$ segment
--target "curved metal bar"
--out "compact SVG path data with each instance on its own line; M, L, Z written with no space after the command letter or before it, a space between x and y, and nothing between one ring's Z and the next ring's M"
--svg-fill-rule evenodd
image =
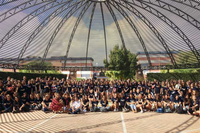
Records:
M96 5L96 3L94 3L92 10L92 12L90 18L89 28L88 33L87 43L86 54L86 66L87 68L87 63L88 53L89 45L90 37L90 33L92 24L93 16L95 11Z
M0 15L0 23L1 23L12 16L22 11L37 5L41 4L45 2L52 2L52 0L30 0L28 1L16 6Z
M3 0L0 2L0 6L8 4L12 2L19 1L17 0Z
M67 0L64 2L59 3L55 2L55 1L44 5L39 8L35 10L25 17L14 26L0 41L0 50L10 38L22 27L34 18L46 11L57 6L64 4L66 4L72 1L73 0Z
M113 11L111 6L105 2L105 4L107 7L114 21L116 26L121 39L123 47L125 50L126 51L125 41L124 40L122 32L116 17L114 11Z
M100 5L102 17L103 25L104 33L105 47L106 58L106 62L108 62L107 53L107 42L106 33L105 24L104 15L102 3L100 1Z
M172 13L187 21L188 22L192 25L199 30L200 30L200 22L196 19L187 13L181 10L176 7L165 2L161 0L157 1L159 0L154 1L156 0L143 0L141 1L137 0L138 2L142 2L146 3L159 7Z
M78 8L77 7L78 4L83 2L84 1L80 1L78 0L76 1L71 1L73 4L72 5L68 4L63 5L56 10L50 15L46 18L41 23L33 32L23 47L20 52L17 60L17 65L19 65L19 62L26 50L29 46L30 44L41 30L53 19L58 15L62 13L64 11L72 7L75 8L72 11ZM76 2L78 1L79 1L80 2Z
M88 2L85 2L84 4L82 3L86 0L81 1L81 3L79 2L77 2L81 5L78 7L77 8L78 4L77 4L75 8L78 9L74 11L72 9L73 13L70 13L70 12L65 15L64 19L62 19L62 20L58 25L56 28L56 29L51 37L47 46L45 50L45 52L42 59L41 66L42 68L44 63L49 50L53 42L53 41L64 24L68 19L68 18L72 16L73 14L74 13L79 9L84 5Z
M68 56L72 41L75 34L77 28L80 22L80 21L89 7L91 4L91 3L89 0L86 5L81 11L81 12L78 17L75 24L71 34L67 49L66 54L64 58L64 69L65 69Z
M125 61L126 63L128 59L127 50L125 44L125 43L121 29L117 20L117 18L112 8L109 3L105 2L104 3L109 11L113 19L118 30L118 32L120 36L122 43L122 44L124 51L125 57ZM124 69L127 70L128 70L127 66L126 64Z
M136 2L135 2L136 0L131 0L134 2L130 2L125 0L115 0L118 1L125 1L123 2L128 3L136 6L147 11L152 14L159 18L159 19L163 21L172 29L183 39L188 46L195 56L198 62L200 63L200 57L199 53L194 46L190 40L180 28L172 21L162 13L154 8L150 6L149 5L142 2L142 1L138 3L140 4L136 4Z
M143 48L148 61L150 68L152 66L149 54L148 53L146 46L142 38L142 37L139 32L136 26L133 22L129 16L124 10L125 9L121 8L118 4L118 7L117 7L108 1L115 9L119 11L122 16L124 17L131 27L137 36Z
M176 62L171 52L171 51L166 43L164 39L158 31L150 21L141 13L134 7L130 4L126 2L120 1L119 2L115 0L116 1L108 1L110 2L116 6L117 8L119 5L127 9L134 14L144 22L152 31L161 43L166 51L168 55L170 58L171 62L176 69L178 67Z
M138 3L137 5L135 1L137 1L139 0L132 0L133 2L128 2L130 1L121 0L127 3L132 4L140 8L145 10L154 15L164 22L173 30L183 39L190 49L192 51L198 62L199 64L200 62L200 57L199 53L190 40L180 28L172 21L162 13L154 8L146 4L141 1L141 2L139 1L139 5Z
M184 5L185 5L197 10L200 11L200 2L194 0L190 0L189 3L185 0L170 0Z

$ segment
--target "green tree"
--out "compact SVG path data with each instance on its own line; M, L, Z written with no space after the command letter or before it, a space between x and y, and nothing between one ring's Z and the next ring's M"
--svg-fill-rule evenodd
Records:
M28 62L25 66L25 69L24 70L20 70L20 72L33 73L60 73L55 70L50 62L44 62L43 66L41 66L41 61L33 61L29 63ZM42 68L40 67L47 68L48 68L48 72L47 70L35 70L38 68Z
M136 72L136 71L139 67L139 65L137 65L137 62L138 60L135 54L131 53L130 50L126 50L126 53L125 50L122 46L120 49L119 45L115 45L113 49L113 50L110 51L109 60L109 62L106 61L106 59L104 59L104 63L105 67L109 69L109 70L113 70L112 72L108 72L106 73L107 75L105 76L114 77L117 79L131 79L135 76Z

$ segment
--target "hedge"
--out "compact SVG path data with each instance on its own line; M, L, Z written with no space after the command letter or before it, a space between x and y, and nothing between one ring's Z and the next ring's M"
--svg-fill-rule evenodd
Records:
M149 81L153 81L155 79L159 81L165 81L167 79L171 80L172 79L177 79L175 80L181 79L185 81L191 80L194 81L199 81L200 79L200 73L149 73L147 74L147 78Z
M22 76L26 76L28 80L33 78L34 80L37 76L38 77L44 78L45 76L49 77L52 76L50 77L55 77L60 79L68 77L66 76L68 75L58 74L46 74L32 73L20 73L6 72L0 72L0 78L3 78L1 79L6 80L9 75L11 78L12 78L20 80L24 77Z

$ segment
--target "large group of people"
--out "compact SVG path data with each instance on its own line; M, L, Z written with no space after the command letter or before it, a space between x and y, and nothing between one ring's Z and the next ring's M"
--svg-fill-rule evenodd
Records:
M61 79L49 77L32 79L27 80L26 75L20 80L9 77L5 80L0 79L0 113L13 112L13 113L26 112L34 110L42 110L47 113L47 112L76 114L80 113L93 112L121 111L126 112L134 112L132 113L141 112L154 111L160 113L185 113L192 115L200 116L200 81L196 82L179 80L168 80L160 82L156 80L152 81L148 81L124 80L109 80L101 79L99 80L95 79L79 80Z

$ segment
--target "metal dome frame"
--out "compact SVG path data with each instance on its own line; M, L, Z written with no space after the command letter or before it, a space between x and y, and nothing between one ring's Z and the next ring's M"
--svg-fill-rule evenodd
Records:
M161 8L173 14L186 21L200 31L200 22L186 12L168 3L163 0L27 0L27 1L16 6L1 14L0 15L0 24L18 13L35 6L42 4L44 4L30 13L9 30L5 36L0 40L0 50L4 46L9 39L21 28L33 19L39 15L53 8L57 8L41 22L39 26L34 30L26 42L21 49L17 59L17 63L12 65L15 69L24 67L19 65L20 61L23 57L24 54L31 43L35 38L43 29L47 24L51 22L54 18L65 11L69 9L67 13L60 23L58 24L46 46L46 48L41 61L42 61L40 68L34 68L37 69L49 69L42 67L45 61L49 50L54 40L59 32L62 28L65 23L73 14L81 9L70 36L64 61L64 67L61 69L66 69L66 64L71 45L75 34L81 20L85 13L91 5L93 5L89 23L88 33L87 37L86 58L88 57L89 46L91 30L95 9L97 4L100 4L101 15L103 24L105 47L106 61L108 61L107 48L107 39L105 21L103 5L107 8L112 18L115 23L117 29L122 43L122 45L126 53L126 45L124 39L123 34L114 11L113 8L115 8L128 23L136 35L145 53L149 66L145 69L153 69L157 68L152 66L151 60L145 43L137 27L129 16L124 9L126 9L133 15L139 18L152 32L156 36L160 43L167 53L171 61L171 68L176 69L181 68L185 68L200 67L200 56L199 52L187 35L169 18L161 12L154 7ZM184 41L187 46L192 52L196 59L192 59L198 62L197 63L191 64L177 64L176 60L164 38L157 29L145 15L140 12L137 8L139 8L148 12L156 17L163 22L177 34ZM197 11L200 11L200 1L192 0L169 0L171 1L187 6ZM0 7L15 2L20 0L2 0L0 3ZM161 69L165 69L164 65ZM87 59L86 62L86 69L87 67ZM1 65L4 67L6 65Z

